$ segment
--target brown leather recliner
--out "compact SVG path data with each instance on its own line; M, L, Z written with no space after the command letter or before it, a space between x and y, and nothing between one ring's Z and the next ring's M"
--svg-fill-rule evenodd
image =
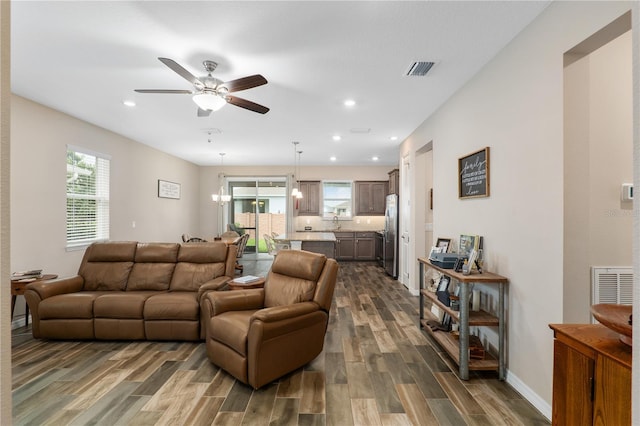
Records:
M264 288L208 293L202 300L202 310L211 314L206 333L207 354L211 362L222 368L242 382L250 385L256 389L310 362L322 351L338 269L337 262L320 254L295 250L282 250L275 259L266 279Z

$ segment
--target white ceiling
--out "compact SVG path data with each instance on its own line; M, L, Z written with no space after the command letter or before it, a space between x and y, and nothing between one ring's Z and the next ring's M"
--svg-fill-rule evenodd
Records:
M438 1L402 2L398 1L272 2L166 1L108 2L16 1L12 2L12 89L14 93L199 165L219 165L221 151L226 153L224 165L288 165L294 162L292 141L300 141L301 165L397 165L399 144L548 5L548 1ZM190 84L160 62L157 57L169 57L197 76L205 75L201 62L207 58L220 63L213 76L225 81L261 73L270 83L234 94L271 108L265 116L229 104L205 119L196 116L197 108L190 95L138 94L133 89L192 89ZM414 61L433 61L437 63L425 77L404 76ZM342 102L349 97L358 102L354 108L346 108ZM122 100L135 100L134 108L124 106ZM371 129L368 133L352 133L352 129ZM331 138L335 134L343 136L338 143ZM338 158L333 164L328 158L333 155Z

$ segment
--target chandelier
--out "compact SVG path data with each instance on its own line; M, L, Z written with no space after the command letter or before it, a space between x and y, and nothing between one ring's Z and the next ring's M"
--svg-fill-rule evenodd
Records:
M219 202L222 207L226 202L232 201L231 200L231 195L229 194L225 194L224 187L222 183L217 194L212 194L211 196L213 201L215 202ZM225 153L220 153L221 159L221 170L220 174L224 177L222 170L223 165L223 161Z

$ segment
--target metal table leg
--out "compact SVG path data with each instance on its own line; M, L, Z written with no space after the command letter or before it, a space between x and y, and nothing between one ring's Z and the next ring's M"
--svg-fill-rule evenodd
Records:
M423 328L422 321L424 318L424 296L422 292L424 280L424 266L422 262L419 262L419 317L420 319L419 324L420 328Z
M499 303L498 307L499 329L499 367L498 372L500 380L505 380L505 372L506 368L505 357L506 332L505 315L505 283L499 283Z
M459 327L459 375L462 380L468 380L469 376L469 297L469 285L465 282L459 282L460 288L460 301L459 320L460 318Z

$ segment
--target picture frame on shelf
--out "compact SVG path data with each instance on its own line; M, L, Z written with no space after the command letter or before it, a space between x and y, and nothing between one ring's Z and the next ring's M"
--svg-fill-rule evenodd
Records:
M446 275L442 275L438 283L437 290L435 291L439 292L443 291L447 291L450 283L451 279L450 277Z
M442 249L441 253L448 253L451 241L451 239L449 238L438 238L435 247L440 248Z
M477 250L478 248L480 237L476 235L471 235L461 234L459 241L459 247L458 254L462 255L468 258L471 250Z

